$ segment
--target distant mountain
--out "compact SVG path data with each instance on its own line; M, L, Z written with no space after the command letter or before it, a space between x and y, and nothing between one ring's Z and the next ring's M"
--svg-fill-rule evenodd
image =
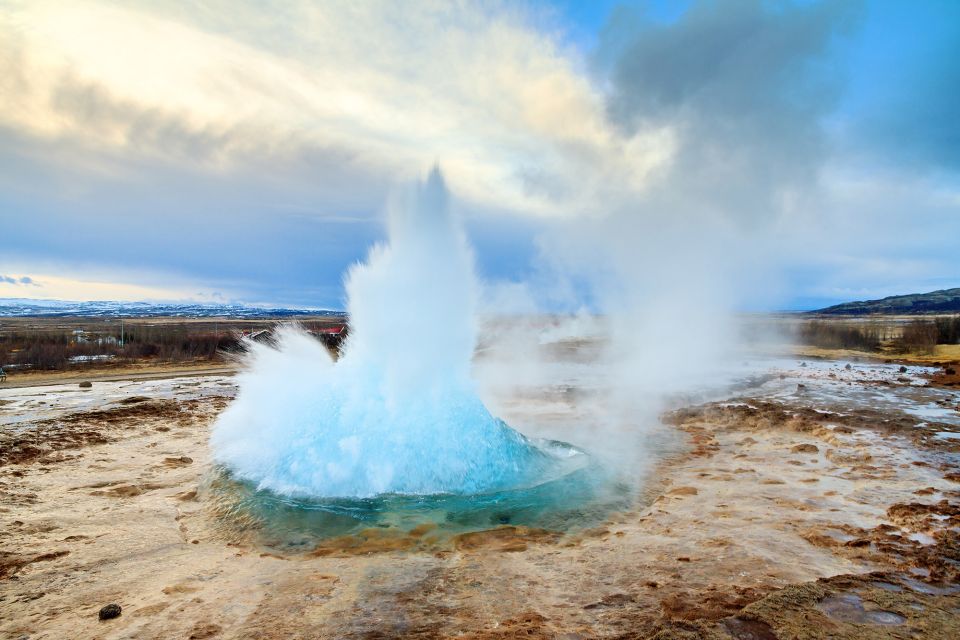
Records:
M343 312L321 309L308 309L274 308L235 304L122 302L118 301L92 301L84 302L19 298L0 298L0 317L183 317L218 317L247 318L313 316L342 316Z
M933 291L929 293L892 296L877 300L862 301L845 303L810 312L814 314L835 315L853 315L886 314L890 315L913 314L960 313L960 288Z

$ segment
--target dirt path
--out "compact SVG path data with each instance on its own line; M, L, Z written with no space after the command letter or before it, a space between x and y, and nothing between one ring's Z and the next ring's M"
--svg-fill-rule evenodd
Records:
M37 387L68 384L78 384L85 381L91 382L164 379L183 377L218 375L231 375L239 369L236 365L220 365L220 366L201 368L156 368L119 371L95 371L67 374L57 373L48 375L42 374L8 377L6 381L0 384L0 390L13 388Z

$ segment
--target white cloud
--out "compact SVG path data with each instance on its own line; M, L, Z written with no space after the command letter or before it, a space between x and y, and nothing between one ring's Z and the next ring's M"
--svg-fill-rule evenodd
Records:
M217 298L212 294L197 293L186 288L156 287L117 282L71 278L48 274L37 274L32 276L33 284L36 288L25 289L24 285L18 282L11 282L0 278L0 298L28 297L36 299L82 301L99 300L134 301L155 300L183 301L188 300L213 300Z
M695 3L673 23L619 21L598 38L612 59L591 78L584 59L517 4L300 0L269 7L253 0L192 3L14 0L0 5L0 199L7 245L0 250L30 273L59 273L39 261L58 260L63 265L128 265L253 296L281 295L310 304L340 300L339 274L376 236L373 221L391 186L419 175L439 161L458 202L487 233L488 255L508 266L494 271L514 284L490 283L491 298L502 307L577 306L602 298L647 308L648 292L662 284L686 298L713 298L728 306L750 299L797 295L831 297L862 288L916 288L957 278L956 243L960 197L954 174L930 178L911 161L870 159L869 145L853 154L826 123L842 105L845 63L836 38L856 31L857 12L833 3L788 3L781 12L762 3ZM522 226L530 242L498 241ZM140 275L123 270L115 277L140 283ZM535 214L520 220L497 214ZM361 222L352 229L331 220Z
M604 113L604 97L588 80L575 53L526 25L523 16L504 6L485 8L473 4L419 3L417 12L398 2L354 2L294 3L269 14L243 3L210 3L188 10L154 5L120 7L99 2L37 2L15 3L0 14L0 88L8 97L0 108L0 124L45 139L80 141L93 150L199 163L204 169L226 171L268 157L284 159L319 149L336 152L371 171L402 180L418 174L438 159L458 194L481 206L552 215L597 211L597 202L641 192L652 172L670 160L673 147L671 130L663 128L624 137L610 127Z

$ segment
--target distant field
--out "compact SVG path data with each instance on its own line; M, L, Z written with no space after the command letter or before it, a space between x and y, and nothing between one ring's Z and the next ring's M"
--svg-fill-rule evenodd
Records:
M911 316L903 315L850 317L814 316L805 315L789 319L790 334L797 346L810 354L819 349L836 357L843 352L857 353L865 356L904 359L919 362L953 361L960 358L960 315L925 315Z
M192 372L229 372L235 367L228 354L242 350L241 335L261 341L269 339L274 328L291 320L279 318L144 317L128 318L94 317L0 317L0 364L8 375L8 385L36 382L170 375ZM766 336L766 329L773 327L775 335L786 335L798 355L809 357L862 359L871 358L931 364L960 362L960 315L914 316L903 315L847 317L786 314L750 317L746 324L754 328L747 332ZM329 333L344 324L344 317L300 316L295 321L332 348L338 348L343 336Z
M242 350L241 338L246 337L261 341L270 338L273 328L290 321L273 318L207 318L157 317L132 318L76 317L11 317L0 319L0 364L11 381L14 377L69 375L85 372L135 372L145 368L200 369L228 365L225 355ZM295 322L332 347L337 347L345 334L333 334L336 328L344 326L342 318L325 316L299 316Z
M929 364L951 362L960 362L960 345L936 345L932 353L921 353L875 352L851 349L834 349L803 345L798 345L794 351L799 355L813 358L832 359L840 359L887 358L920 364Z

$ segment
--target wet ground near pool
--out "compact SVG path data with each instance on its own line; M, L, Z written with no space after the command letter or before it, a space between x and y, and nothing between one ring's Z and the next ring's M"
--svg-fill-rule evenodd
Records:
M367 498L301 498L279 495L233 478L228 470L216 466L200 490L200 497L207 505L225 539L250 542L284 553L311 552L326 549L447 549L462 534L509 525L556 535L584 530L602 523L610 513L628 508L636 503L636 482L618 476L584 453L576 452L564 471L553 478L532 486L472 495L443 494L418 496L384 495Z

